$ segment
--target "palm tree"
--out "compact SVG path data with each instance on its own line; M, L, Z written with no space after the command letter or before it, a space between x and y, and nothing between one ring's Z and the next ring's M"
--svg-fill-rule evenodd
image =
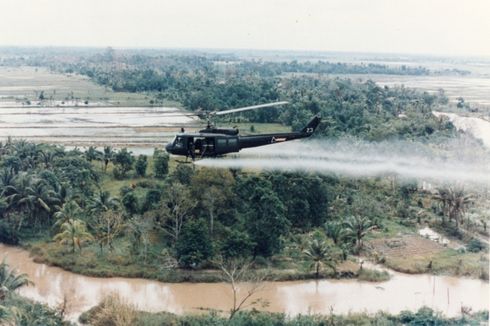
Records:
M104 170L105 173L107 170L108 163L112 161L115 153L111 146L105 146L103 152Z
M340 241L341 241L345 234L345 232L344 228L342 224L336 221L332 221L330 222L326 222L324 226L327 236L333 240L335 245L338 245Z
M309 259L313 261L312 265L315 269L315 273L317 280L319 277L319 273L322 266L326 264L336 272L335 262L332 257L330 253L330 248L326 241L318 239L314 239L308 243L308 248L303 251L304 255Z
M88 211L92 214L96 214L104 212L111 210L117 210L120 206L120 202L118 198L112 197L108 191L101 191L97 194L96 194L91 198L87 207Z
M51 207L49 206L56 204L58 201L53 191L49 187L44 180L35 177L26 173L21 173L14 179L14 185L11 185L4 188L4 194L10 208L19 209L29 214L32 219L37 223L38 219L42 212L51 213ZM18 227L20 228L22 224L22 220L21 220Z
M465 194L463 189L454 189L451 187L438 189L437 193L433 195L434 199L440 202L443 213L443 223L445 223L444 216L448 216L449 220L454 220L457 228L459 226L460 222L465 213L467 208L473 201L472 197Z
M95 146L89 146L85 153L85 157L87 160L87 161L91 162L94 160L100 160L102 157L102 152L98 151Z
M357 215L355 216L350 216L344 223L346 237L347 236L355 239L356 245L356 252L358 253L362 248L363 244L362 239L371 231L376 227L369 218L362 216Z
M30 194L34 200L34 204L32 214L36 224L38 220L38 216L41 216L43 212L48 214L48 218L50 219L52 207L59 204L59 200L56 193L47 184L45 180L39 179L34 179L32 186L30 189Z
M26 274L17 274L15 270L11 269L4 259L0 265L0 301L3 301L8 294L14 291L23 286L32 284L28 278Z
M51 148L44 148L39 151L39 160L40 160L44 163L44 167L47 169L51 168L52 165L56 157L62 156L64 155L64 151L63 151L59 148L54 148L54 150L51 146Z
M63 205L60 210L55 213L54 216L56 218L55 227L59 227L63 225L65 223L78 218L82 212L82 210L79 206L74 200L70 200L64 204Z
M81 254L83 243L93 240L92 235L87 231L86 224L82 221L78 219L71 219L61 225L61 232L57 234L54 238L54 240L60 242L61 244L70 243L72 247L72 253L74 253L77 246Z
M16 155L20 160L22 164L21 165L22 170L26 171L36 167L36 163L39 158L40 150L39 146L33 143L30 143L24 140L20 140L14 143L14 148Z
M0 186L3 190L4 189L8 186L13 186L14 184L15 179L15 175L12 170L10 170L6 168L5 168L1 171L0 172Z

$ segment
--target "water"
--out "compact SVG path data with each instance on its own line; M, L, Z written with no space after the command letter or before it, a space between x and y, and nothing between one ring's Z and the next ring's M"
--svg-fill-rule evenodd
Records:
M445 276L421 275L410 275L390 271L392 277L389 281L378 283L362 282L355 280L334 280L279 282L265 282L263 290L256 295L254 299L261 298L269 302L269 306L261 309L273 312L282 312L290 315L305 314L329 314L332 307L334 313L365 312L372 313L382 310L392 313L397 313L403 310L416 310L424 305L440 311L449 316L459 316L462 306L472 307L473 311L488 309L489 303L489 283L480 280ZM26 273L36 285L21 288L20 295L54 306L59 305L65 296L68 301L68 317L74 320L84 311L97 304L103 296L111 292L118 293L121 297L145 311L166 311L179 314L200 312L199 308L213 309L227 311L231 306L231 293L229 285L224 283L181 283L173 284L141 279L117 278L101 278L82 276L43 264L34 263L26 250L0 244L0 256L6 256L9 264L20 272ZM247 289L247 284L241 284L241 291Z
M39 143L43 142L71 146L102 146L151 148L161 146L168 142L182 126L187 126L198 123L196 118L184 115L177 108L155 107L98 107L68 108L45 107L41 108L0 108L0 141L5 141L7 137L20 138Z

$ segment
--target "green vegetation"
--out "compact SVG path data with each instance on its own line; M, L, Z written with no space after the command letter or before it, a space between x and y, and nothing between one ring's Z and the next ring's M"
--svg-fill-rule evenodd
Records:
M269 313L254 311L249 311L238 312L230 318L226 318L216 312L200 315L188 315L180 316L164 312L158 313L149 313L137 311L135 307L126 303L116 295L110 295L102 300L100 304L83 314L79 320L84 324L89 324L94 326L113 325L123 326L136 325L146 326L159 325L213 325L246 326L263 325L280 326L285 325L292 326L309 325L313 326L328 325L435 325L479 325L488 321L488 312L466 313L461 317L455 318L447 318L427 307L420 308L417 312L403 311L396 315L380 312L372 315L365 313L350 313L346 315L340 315L332 314L324 316L320 315L302 315L291 317L278 313Z
M406 262L384 253L373 252L373 245L377 240L415 233L416 227L426 222L444 231L469 234L480 233L487 236L486 224L477 225L470 231L464 218L474 199L467 191L438 186L439 191L425 192L415 184L401 184L392 176L354 180L349 178L302 173L259 173L251 171L205 169L179 164L161 150L155 150L154 155L134 157L127 149L116 150L106 146L102 152L91 146L85 153L53 146L10 141L1 145L0 172L0 241L29 246L37 259L85 274L135 276L174 281L217 280L218 260L237 257L253 262L255 269L271 269L271 278L285 279L356 275L351 270L343 271L341 266L353 256L370 255L377 261L411 271L458 274L462 269L453 268L453 263L481 254L450 249L437 251L412 259L422 266L403 266ZM60 72L86 75L100 85L145 96L156 106L167 100L177 101L190 110L227 108L286 99L291 103L288 110L271 109L246 113L229 119L250 130L276 130L285 125L297 129L313 115L320 114L325 118L315 137L360 139L374 141L401 139L425 143L433 147L445 140L459 136L451 123L433 116L432 112L450 104L442 92L431 94L401 87L382 87L370 81L362 82L328 77L329 73L342 74L358 73L429 74L434 73L421 68L301 62L259 62L240 60L231 63L228 57L124 52L88 50L76 53L67 61L62 50L51 49L53 55L40 57L34 54L24 57L11 56L2 64L42 66ZM466 273L473 276L488 275L488 267L472 263ZM488 251L485 247L473 241L467 251ZM49 93L37 94L44 102Z
M68 323L63 322L64 310L63 306L56 310L51 309L44 305L35 303L21 297L14 292L21 287L32 284L25 274L19 274L14 270L10 268L4 259L0 265L0 325L7 325L30 326L55 326L68 325Z
M84 153L75 150L67 151L55 146L33 144L21 141L5 143L1 148L0 171L2 212L0 234L3 241L22 244L31 248L37 260L56 265L75 272L98 276L120 276L143 277L169 281L220 281L218 261L238 257L252 262L256 270L269 270L268 279L295 279L329 277L353 277L357 270L344 266L351 255L371 255L376 260L400 271L445 273L483 277L489 273L476 250L486 252L486 248L473 241L467 252L444 248L405 260L397 260L395 256L373 254L372 241L391 237L400 232L413 233L422 213L433 223L444 229L461 228L453 216L444 222L438 215L450 214L434 195L383 179L352 180L338 177L301 173L262 173L197 168L184 164L176 165L160 152L144 161L153 169L143 177L132 163L134 159L127 150ZM125 173L114 174L115 168ZM425 208L423 202L433 203ZM401 211L400 202L405 205Z
M358 275L358 279L362 281L375 282L379 282L386 281L390 279L390 274L386 271L380 271L373 269L363 268L359 270Z

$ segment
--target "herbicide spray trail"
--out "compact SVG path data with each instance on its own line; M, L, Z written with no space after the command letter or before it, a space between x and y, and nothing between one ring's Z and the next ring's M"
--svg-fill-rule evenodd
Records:
M416 179L420 180L481 185L490 185L490 156L487 150L475 145L472 141L463 138L435 146L424 145L416 143L398 141L374 143L364 142L349 139L337 141L317 141L280 144L273 146L248 150L237 156L229 158L207 159L196 162L197 165L218 168L231 168L254 169L272 171L298 171L342 175L350 177L366 177L395 175L402 179Z

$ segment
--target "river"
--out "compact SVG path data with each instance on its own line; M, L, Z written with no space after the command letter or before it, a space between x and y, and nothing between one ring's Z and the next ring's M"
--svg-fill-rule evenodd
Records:
M381 310L396 314L404 309L415 310L425 305L440 311L449 316L458 316L462 306L469 306L475 311L489 308L489 283L482 280L444 276L422 275L410 275L389 271L392 276L389 281L378 283L362 282L354 279L280 282L265 282L263 288L256 297L267 301L269 305L261 309L273 312L283 312L290 315L305 314L329 314L332 307L334 313L365 312L373 313ZM89 277L68 272L59 268L33 262L27 251L20 248L0 244L0 256L6 257L8 263L19 271L28 275L35 285L19 289L21 295L55 307L66 297L68 304L68 318L75 321L80 314L97 304L103 296L112 292L117 293L127 301L146 311L166 311L179 314L199 312L201 308L224 310L230 309L231 293L229 286L224 283L165 283L142 279ZM248 284L242 284L242 290L246 288Z

